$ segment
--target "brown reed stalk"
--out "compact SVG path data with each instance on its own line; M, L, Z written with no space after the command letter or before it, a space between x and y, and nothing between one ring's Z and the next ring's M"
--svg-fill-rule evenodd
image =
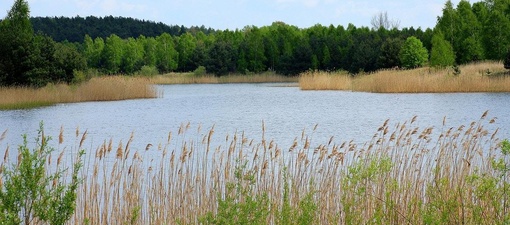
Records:
M251 140L242 133L236 132L224 138L215 138L214 127L203 135L197 128L197 134L190 134L190 125L184 124L180 133L159 145L158 150L130 151L134 133L124 147L121 140L116 151L112 151L112 139L102 142L95 154L91 154L82 173L83 181L78 192L76 212L69 223L112 224L123 223L150 224L197 224L202 216L209 212L215 213L219 211L218 201L227 197L235 197L238 190L229 193L228 188L237 182L252 196L268 195L270 209L267 224L275 224L283 207L284 183L289 183L288 203L292 209L298 210L303 199L308 193L312 193L314 203L317 207L315 224L343 224L354 221L364 224L379 221L384 224L424 224L427 214L440 219L440 213L445 213L445 221L449 223L482 224L494 224L500 218L496 195L491 194L493 190L482 192L476 188L483 184L473 178L482 174L497 176L491 165L499 147L498 129L487 129L495 126L495 119L484 113L479 120L462 126L449 128L445 119L442 128L418 127L416 116L406 122L394 124L390 121L384 121L376 131L372 139L364 143L353 141L342 141L332 137L325 143L316 143L312 137L303 131L290 146L281 146L265 134L265 127L263 123L261 140ZM56 166L61 165L70 152L62 150L56 161ZM387 159L392 164L387 170L381 163L380 159ZM82 136L76 135L77 144L82 145L86 132ZM244 174L241 180L235 179L240 167ZM239 202L247 201L245 196L235 200ZM378 165L374 171L367 170L372 165ZM7 163L8 158L6 150L3 164Z
M299 85L302 90L343 90L382 93L432 93L455 92L510 92L510 77L506 76L506 72L501 62L479 62L460 66L461 75L454 75L450 69L419 68L412 70L382 70L369 74L363 74L351 76L343 72L323 72L319 71L307 72L300 75Z

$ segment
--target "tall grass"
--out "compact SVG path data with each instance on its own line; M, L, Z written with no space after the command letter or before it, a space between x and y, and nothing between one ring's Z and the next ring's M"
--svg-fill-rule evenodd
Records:
M166 143L132 147L133 134L127 142L107 140L94 151L89 150L90 158L86 161L82 176L83 182L78 192L77 209L69 224L196 224L200 222L207 224L263 223L268 224L506 224L510 221L509 199L510 159L510 144L500 141L497 137L498 129L489 130L496 118L490 120L485 112L479 120L459 127L449 127L445 120L441 128L416 126L416 117L406 122L393 124L386 120L375 133L372 139L363 144L351 141L337 143L333 137L326 143L311 143L312 138L305 133L295 139L291 146L281 146L265 137L263 124L261 140L251 139L240 133L216 138L214 128L202 131L201 127L191 128L189 123L182 125L176 134L169 133ZM80 150L84 145L86 134L76 130L76 139ZM60 132L59 143L64 138ZM66 148L59 147L64 153Z
M382 70L372 74L358 75L351 77L343 73L309 72L301 74L299 82L301 90L346 90L381 93L430 93L453 92L510 92L510 76L505 75L505 70L501 62L481 62L460 66L460 74L456 75L453 69L444 69L422 68L411 70Z
M97 77L75 86L74 85L58 84L55 85L51 84L42 88L20 87L0 87L0 109L9 109L30 108L40 106L50 105L58 103L80 102L89 101L102 101L121 100L139 98L153 98L158 96L157 92L148 79L144 78L138 78L118 76L112 76L108 77Z
M231 83L261 83L284 82L297 82L299 78L279 75L272 72L267 72L261 74L237 75L235 74L223 76L218 77L213 75L208 74L204 75L195 75L192 73L173 73L162 75L155 76L151 80L156 84L208 84Z

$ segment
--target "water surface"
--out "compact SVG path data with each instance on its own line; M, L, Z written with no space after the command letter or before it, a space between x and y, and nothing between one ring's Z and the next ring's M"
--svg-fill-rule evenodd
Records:
M113 139L117 143L122 139L125 144L133 131L134 137L131 148L135 150L143 150L149 142L155 146L159 143L165 143L169 132L177 133L181 124L190 122L189 138L197 133L204 134L214 126L214 135L217 145L225 143L225 136L243 132L251 139L260 140L262 135L262 124L265 124L265 138L274 140L283 148L288 148L296 137L300 137L303 130L313 138L313 142L319 144L327 142L333 135L335 144L353 139L362 142L369 140L381 124L387 119L394 124L410 120L414 116L418 116L418 125L424 128L430 126L441 129L444 117L448 128L478 120L485 111L489 109L489 118L497 117L496 123L490 126L500 127L500 137L510 138L510 111L508 107L510 100L510 93L458 93L436 94L383 94L337 91L302 91L297 87L284 87L278 84L198 84L196 85L179 85L157 86L164 93L161 98L105 102L95 102L60 104L54 106L25 110L0 111L0 132L7 130L7 136L0 144L0 153L4 152L7 145L14 147L21 143L21 134L28 134L31 139L35 136L40 122L44 121L46 134L57 138L61 126L63 128L67 146L76 146L75 130L78 126L80 132L88 131L86 147L93 150L105 140ZM316 124L318 129L312 131Z

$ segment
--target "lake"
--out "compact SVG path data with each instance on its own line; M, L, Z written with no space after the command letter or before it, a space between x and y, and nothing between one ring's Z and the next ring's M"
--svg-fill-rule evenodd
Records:
M283 149L288 148L296 137L300 138L304 130L312 139L312 144L325 144L333 135L335 144L352 140L361 143L369 140L387 118L391 125L411 120L412 116L417 116L417 123L420 128L432 126L436 129L442 129L443 118L446 118L446 128L455 127L478 120L485 111L489 110L489 118L497 117L496 123L490 125L492 131L500 127L499 136L503 138L510 138L510 93L458 93L436 94L382 94L339 91L301 91L296 85L269 83L263 84L207 84L158 86L159 91L163 93L161 98L105 102L71 103L27 110L0 111L0 133L7 130L6 138L0 144L0 153L4 152L7 146L13 148L22 143L21 134L27 134L32 144L40 122L44 122L45 134L53 136L55 146L62 126L66 142L62 145L71 148L76 145L75 133L78 126L80 133L87 131L86 149L94 150L106 140L113 139L115 144L122 140L125 144L133 131L134 138L130 149L143 151L148 144L166 143L169 132L177 135L180 125L190 123L189 131L182 140L197 139L214 126L214 145L225 145L225 136L244 133L250 139L261 140L263 125L265 129L265 139L275 141Z

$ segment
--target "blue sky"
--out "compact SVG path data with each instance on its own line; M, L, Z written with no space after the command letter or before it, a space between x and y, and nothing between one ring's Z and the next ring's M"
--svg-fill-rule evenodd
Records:
M282 21L288 24L304 28L319 24L327 26L331 24L347 26L350 22L357 26L370 26L370 21L373 15L382 12L387 12L389 17L400 21L401 27L419 27L426 28L434 26L446 0L304 0L176 0L28 0L31 10L31 16L61 16L72 17L78 15L84 17L91 15L98 16L106 16L110 15L128 17L161 22L171 25L183 25L188 27L194 25L202 25L216 29L241 29L247 25L263 26L268 25L275 21ZM0 17L3 19L15 0L0 0ZM453 0L454 5L460 0Z

